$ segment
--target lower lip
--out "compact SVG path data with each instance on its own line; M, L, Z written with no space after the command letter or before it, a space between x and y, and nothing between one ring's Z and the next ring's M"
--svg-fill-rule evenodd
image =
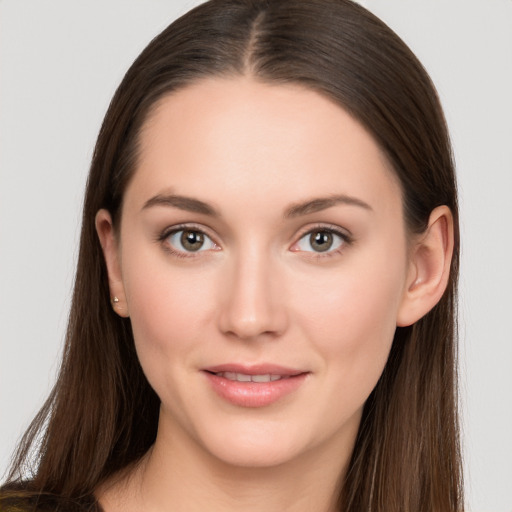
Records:
M233 381L209 372L204 372L214 390L220 397L234 405L244 407L255 408L268 406L276 402L295 391L304 383L305 379L308 374L304 373L274 381L258 383Z

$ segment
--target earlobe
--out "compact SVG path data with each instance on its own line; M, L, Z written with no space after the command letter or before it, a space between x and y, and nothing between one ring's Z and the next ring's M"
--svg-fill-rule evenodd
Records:
M406 326L411 325L430 311L439 301L444 293L449 279L451 262L454 244L453 217L449 208L443 205L436 208L431 213L428 226L424 233L418 237L412 248L406 285L397 317L397 326Z
M95 223L96 229L102 249L108 273L109 287L111 296L110 300L112 307L117 314L122 317L129 317L129 314L121 271L119 253L119 245L116 238L111 216L109 212L105 209L101 209L96 213Z

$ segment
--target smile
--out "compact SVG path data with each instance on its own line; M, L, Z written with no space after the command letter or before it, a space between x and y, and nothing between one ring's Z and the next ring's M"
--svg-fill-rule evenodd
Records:
M209 384L218 397L234 406L246 408L258 408L268 406L280 401L286 397L290 397L304 385L310 372L270 365L249 366L233 365L223 365L218 367L208 368L202 372L207 378Z
M272 374L268 374L254 375L232 372L219 372L214 375L227 379L231 381L244 382L250 382L263 383L277 381L285 378L289 378L289 376L276 375Z

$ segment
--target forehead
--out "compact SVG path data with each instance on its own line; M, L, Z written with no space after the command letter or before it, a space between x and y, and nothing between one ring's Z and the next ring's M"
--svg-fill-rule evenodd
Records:
M213 78L203 80L163 97L151 112L141 132L138 164L130 189L147 196L171 187L180 193L213 196L240 198L274 198L289 201L304 197L332 193L358 194L367 202L380 203L391 200L401 202L398 181L382 151L364 127L336 103L316 92L294 84L267 84L245 77L227 79Z

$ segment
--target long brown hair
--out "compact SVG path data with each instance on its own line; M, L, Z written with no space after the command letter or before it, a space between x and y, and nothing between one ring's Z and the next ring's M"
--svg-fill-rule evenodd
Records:
M350 465L339 499L339 510L383 512L398 511L458 511L463 509L461 465L458 428L456 340L456 298L459 241L457 195L449 137L437 94L425 70L405 44L380 20L350 0L211 0L190 11L156 37L128 70L109 107L98 138L86 190L77 273L62 366L53 391L22 440L0 499L1 507L34 503L40 508L94 507L93 490L116 472L138 461L156 439L159 400L147 382L137 359L129 320L118 317L110 308L107 273L93 222L99 208L107 208L118 225L123 193L136 167L139 132L149 112L161 97L203 77L248 75L266 83L297 83L328 96L362 123L385 152L402 186L405 220L411 234L425 230L432 209L446 204L453 213L455 225L455 247L448 286L443 298L426 316L410 327L398 328L384 373L367 401ZM30 459L35 460L32 472L25 469Z

